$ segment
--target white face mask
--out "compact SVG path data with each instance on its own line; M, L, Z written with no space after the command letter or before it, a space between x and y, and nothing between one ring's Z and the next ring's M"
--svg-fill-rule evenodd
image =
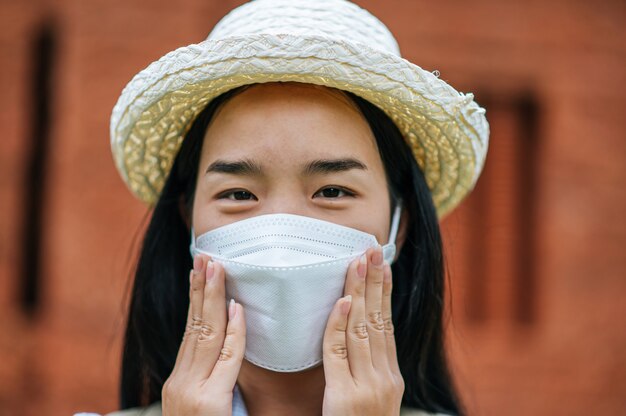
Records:
M310 368L322 362L322 342L327 320L336 301L342 296L349 263L363 254L367 249L379 245L374 235L322 220L290 214L269 214L250 218L218 228L201 235L195 241L192 227L191 254L204 253L224 266L227 299L233 298L244 306L246 314L247 336L245 358L254 365L278 372L295 372ZM395 241L400 215L400 205L394 211L388 245L383 246L383 257L390 264L395 255Z

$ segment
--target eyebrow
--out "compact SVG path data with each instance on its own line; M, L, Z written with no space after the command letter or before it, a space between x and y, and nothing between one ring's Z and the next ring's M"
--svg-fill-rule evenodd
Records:
M343 172L354 169L367 170L366 165L359 161L353 158L342 158L340 159L325 159L315 160L307 164L303 171L305 175L325 174Z
M363 163L353 158L342 158L338 159L320 159L309 162L303 169L303 174L309 176L319 174L325 174L343 172L354 169L367 170L367 166ZM252 160L248 159L242 159L233 161L217 160L208 167L205 173L221 173L237 175L252 176L257 176L262 175L262 169L260 165Z
M234 161L217 160L208 167L205 173L213 172L214 173L224 173L228 174L252 176L253 175L260 175L262 172L261 166L249 159L243 159Z

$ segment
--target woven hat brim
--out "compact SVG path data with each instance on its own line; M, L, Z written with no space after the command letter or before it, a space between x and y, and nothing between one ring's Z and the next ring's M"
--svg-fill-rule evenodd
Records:
M254 34L207 41L179 48L167 54L136 75L124 89L112 112L110 128L112 150L116 166L131 191L142 200L151 205L156 202L184 137L195 118L213 98L231 89L247 84L286 81L316 84L349 91L377 105L396 123L412 151L426 178L439 218L453 210L473 188L482 169L488 147L489 129L484 110L473 101L473 95L460 93L431 73L398 56L363 45L339 41L320 36Z

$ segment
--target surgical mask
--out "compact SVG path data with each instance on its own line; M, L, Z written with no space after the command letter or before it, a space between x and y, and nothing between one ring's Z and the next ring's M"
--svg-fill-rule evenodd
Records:
M375 236L352 228L313 218L288 214L272 214L257 216L220 227L201 235L194 241L193 227L190 248L192 256L201 252L222 264L225 271L225 287L227 299L233 298L244 306L246 318L246 360L260 367L277 372L298 372L315 366L322 362L322 342L328 318L336 302L343 294L346 275L350 263L378 244ZM394 212L388 243L383 246L383 257L390 264L395 255L395 242L400 216L400 205Z

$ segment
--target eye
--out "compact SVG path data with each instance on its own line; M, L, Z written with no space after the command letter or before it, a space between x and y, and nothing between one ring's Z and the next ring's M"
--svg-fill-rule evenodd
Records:
M344 188L336 186L330 186L323 188L318 191L314 194L314 197L319 196L325 198L334 199L349 196L354 196L354 193L349 191Z
M257 200L256 196L250 192L245 190L230 190L222 193L217 197L220 199L227 199L235 201L240 201Z

